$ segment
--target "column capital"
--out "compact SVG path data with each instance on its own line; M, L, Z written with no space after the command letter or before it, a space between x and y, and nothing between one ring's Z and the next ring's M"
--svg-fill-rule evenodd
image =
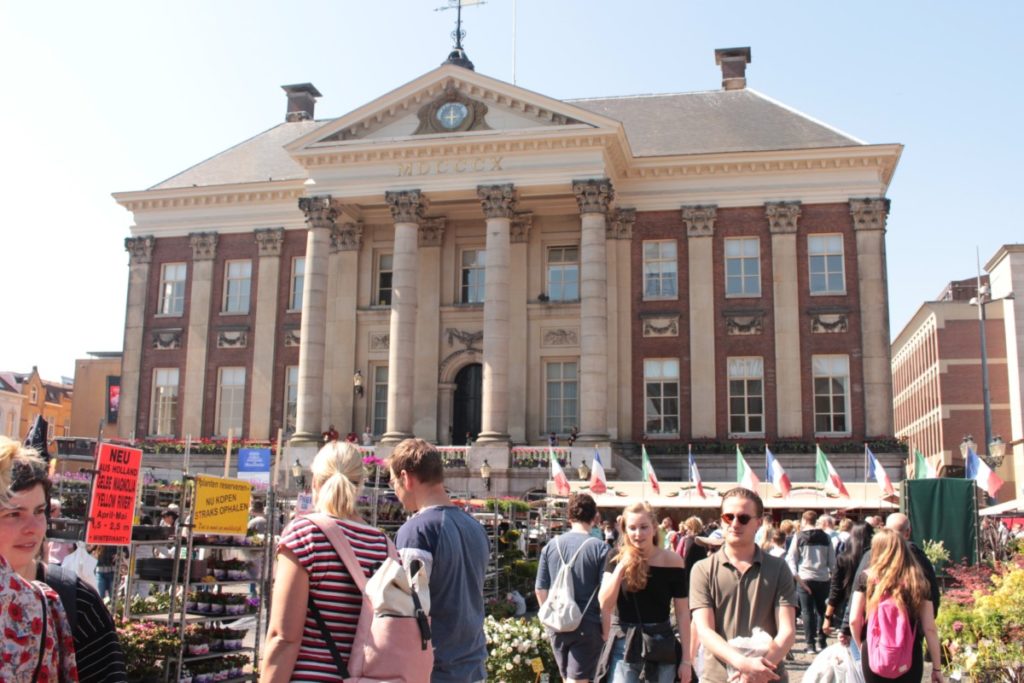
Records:
M361 246L361 242L364 226L362 222L346 222L340 225L333 225L330 233L331 249L331 253L336 253L340 251L358 251Z
M253 232L258 246L259 257L279 257L281 253L281 247L283 243L284 228L280 227L278 228L267 228L257 229Z
M403 191L385 191L385 201L389 208L394 222L399 223L419 223L429 203L427 199L419 189Z
M609 221L606 230L606 239L632 240L633 228L635 222L636 212L635 208L621 208L613 211L609 217Z
M337 214L337 210L333 203L330 195L317 195L319 196L300 197L298 201L299 208L305 215L305 219L308 229L314 229L320 228L327 229L333 228Z
M879 198L851 198L849 202L855 230L885 230L891 201L887 198L881 197Z
M477 195L481 202L481 207L486 218L512 218L518 201L518 196L513 183L506 184L484 185L477 185Z
M215 258L219 235L215 232L195 232L189 234L190 244L192 248L193 260L196 261L213 260Z
M420 222L418 233L418 247L441 247L444 232L446 227L446 217L431 217L429 218L423 218Z
M152 259L152 251L155 244L155 238L152 236L125 237L124 245L130 256L130 265L149 264Z
M572 180L572 186L581 214L590 213L600 213L607 214L610 205L614 198L614 188L609 178L598 178L596 179Z
M770 233L775 234L788 234L797 232L798 220L801 214L801 203L797 201L765 202L765 213L769 223Z
M529 233L533 224L533 212L517 212L512 217L510 228L510 243L527 243L529 238Z
M682 207L681 212L682 219L687 229L687 236L691 238L700 237L711 237L714 233L714 226L717 215L717 205L691 205Z

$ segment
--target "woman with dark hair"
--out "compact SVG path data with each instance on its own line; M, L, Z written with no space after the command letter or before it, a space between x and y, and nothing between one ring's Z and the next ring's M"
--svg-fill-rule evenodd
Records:
M848 623L844 616L854 588L856 570L860 565L862 559L870 550L874 527L864 522L855 525L850 532L845 549L837 559L836 570L831 579L830 593L827 600L822 630L826 635L831 635L838 615L839 625L841 626L839 638L844 645L848 643L850 632Z

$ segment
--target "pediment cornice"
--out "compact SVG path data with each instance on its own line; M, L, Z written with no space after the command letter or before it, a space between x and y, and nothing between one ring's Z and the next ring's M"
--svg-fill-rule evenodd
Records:
M228 185L121 192L112 195L119 205L132 212L200 207L244 205L287 202L294 203L307 193L303 180L295 180L269 183Z

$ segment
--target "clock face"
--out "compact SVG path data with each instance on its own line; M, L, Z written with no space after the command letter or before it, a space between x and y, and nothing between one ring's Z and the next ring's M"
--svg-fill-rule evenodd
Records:
M436 117L441 126L449 130L457 129L464 121L468 114L468 110L466 106L459 102L447 102L437 109Z

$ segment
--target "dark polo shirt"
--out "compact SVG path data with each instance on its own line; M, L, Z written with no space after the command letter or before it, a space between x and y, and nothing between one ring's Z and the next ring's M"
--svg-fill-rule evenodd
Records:
M756 626L775 638L778 632L776 609L780 606L796 607L797 603L794 578L784 559L773 557L757 547L750 567L742 576L731 563L723 550L719 550L695 565L691 571L689 601L691 611L707 607L713 611L716 630L726 641L738 636L749 637ZM727 683L726 664L705 650L704 668L701 681L711 683ZM776 671L784 683L788 680L781 661Z

